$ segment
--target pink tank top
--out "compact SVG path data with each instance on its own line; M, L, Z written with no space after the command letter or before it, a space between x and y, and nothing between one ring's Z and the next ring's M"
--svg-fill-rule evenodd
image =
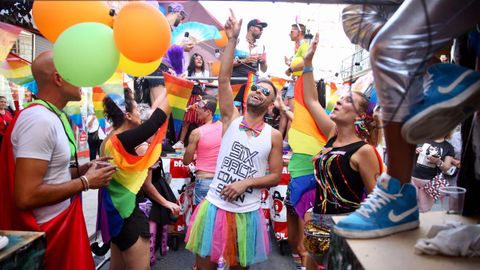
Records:
M219 121L211 124L207 124L202 126L198 128L199 132L200 138L198 142L196 151L197 157L195 165L196 169L201 171L210 172L214 173L216 168L217 159L221 143L222 133L222 123Z

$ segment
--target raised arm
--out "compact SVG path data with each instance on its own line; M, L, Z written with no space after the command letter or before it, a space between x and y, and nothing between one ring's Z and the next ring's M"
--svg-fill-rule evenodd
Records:
M324 109L321 105L318 100L318 95L313 75L313 72L303 72L303 92L305 104L310 113L314 119L317 126L327 137L331 137L334 131L335 125L334 123L326 113ZM304 65L305 69L313 68L312 61L318 44L319 38L319 34L317 33L304 59Z
M233 119L239 116L238 110L234 107L232 89L230 83L232 72L234 51L236 46L239 33L241 28L242 20L238 21L237 20L232 10L230 9L231 14L225 25L225 30L228 40L228 42L222 57L221 61L219 77L219 88L218 97L221 116L221 120L223 124L223 130L225 131L228 127Z

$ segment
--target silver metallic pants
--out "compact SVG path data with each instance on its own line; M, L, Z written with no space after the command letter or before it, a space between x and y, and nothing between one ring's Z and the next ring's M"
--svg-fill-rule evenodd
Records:
M443 47L452 39L467 31L480 21L480 0L405 0L374 37L370 45L371 61L384 121L403 122L410 111L411 107L419 103L423 98L422 78L427 68L427 64L431 59L436 51ZM381 20L377 17L372 16L372 9L368 9L370 15L362 19L362 24L372 24L377 25L375 21L364 21L368 18ZM366 36L356 41L366 46L365 40L372 40ZM362 5L358 5L356 10L361 19L363 9ZM366 27L366 32L371 35L376 33L370 28ZM344 12L344 28L345 26L345 10ZM357 29L361 33L363 29Z

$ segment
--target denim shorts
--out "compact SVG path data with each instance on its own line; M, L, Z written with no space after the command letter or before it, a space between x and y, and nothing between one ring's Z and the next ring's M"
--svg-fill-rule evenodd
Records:
M194 205L198 205L206 196L209 190L209 187L213 179L214 178L197 178L195 179L194 198Z

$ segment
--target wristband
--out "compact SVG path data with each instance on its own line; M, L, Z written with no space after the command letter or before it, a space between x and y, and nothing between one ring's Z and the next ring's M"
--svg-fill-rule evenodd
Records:
M81 182L83 188L82 191L85 191L86 187L86 185L83 178L79 178L79 179Z
M313 66L309 66L311 67L304 67L303 72L303 74L310 72L313 72Z
M80 179L83 181L81 182L85 184L84 191L88 191L89 189L89 183L88 178L84 175L79 177L81 178Z

